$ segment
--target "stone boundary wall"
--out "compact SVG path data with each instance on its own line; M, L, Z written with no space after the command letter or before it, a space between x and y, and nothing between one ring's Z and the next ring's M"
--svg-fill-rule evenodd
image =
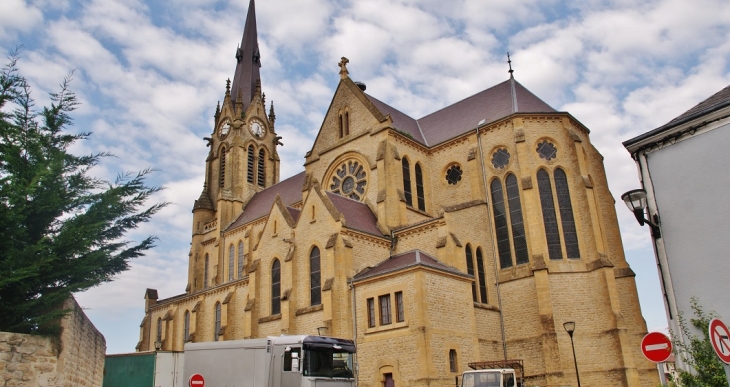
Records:
M63 304L64 309L73 309L61 321L62 332L59 341L49 337L5 332L0 332L0 387L30 386L47 387L98 387L102 386L106 345L104 337L93 325L72 297Z

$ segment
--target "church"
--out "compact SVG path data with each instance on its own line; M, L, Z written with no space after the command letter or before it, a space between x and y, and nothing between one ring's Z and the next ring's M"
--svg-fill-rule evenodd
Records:
M614 204L599 152L591 145L589 130L569 113L557 111L521 85L512 74L503 82L421 118L414 118L365 92L366 86L349 78L346 57L339 64L339 82L311 150L304 155L303 172L280 181L275 109L263 97L254 0L250 0L242 41L235 54L236 70L215 115L201 196L194 203L187 286L180 295L160 299L155 289L147 289L137 351L161 350L182 351L186 342L222 341L295 334L324 335L354 340L356 348L358 386L450 386L470 362L522 359L527 386L573 385L578 375L586 386L657 386L657 368L642 356L640 342L647 330L640 308L633 272L625 260ZM574 344L580 372L577 376L570 338L563 325L575 322Z

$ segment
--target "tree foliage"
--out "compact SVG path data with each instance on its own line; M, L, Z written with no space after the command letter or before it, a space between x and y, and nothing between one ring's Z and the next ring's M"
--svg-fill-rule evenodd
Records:
M18 74L18 55L17 50L8 56L8 63L0 72L0 315L0 331L31 333L54 329L56 320L66 312L59 307L70 295L112 280L115 275L128 269L129 260L144 255L145 251L152 248L157 238L152 235L137 243L124 239L127 232L146 222L168 203L157 203L145 208L145 202L161 188L147 186L144 181L151 170L121 174L113 183L89 176L89 170L111 154L101 153L79 156L69 153L69 147L77 141L87 139L90 132L72 133L65 130L73 123L70 114L78 105L76 96L69 88L73 72L60 84L60 91L50 94L52 103L39 111L35 110L30 88L25 78Z
M727 378L722 364L715 353L709 338L708 330L711 319L718 317L715 312L704 312L697 298L693 297L691 301L691 307L695 316L688 321L693 327L702 332L702 336L693 333L681 312L678 317L679 325L686 342L681 342L672 332L672 339L675 351L679 358L694 369L694 373L680 371L679 384L684 387L728 387Z

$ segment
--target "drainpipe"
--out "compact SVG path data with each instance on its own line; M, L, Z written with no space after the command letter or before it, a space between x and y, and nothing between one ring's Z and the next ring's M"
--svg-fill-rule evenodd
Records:
M353 387L358 387L359 377L359 371L357 347L357 325L356 302L356 289L352 279L348 281L350 288L352 291L352 301L353 329L353 341L356 347L356 353L354 354L354 358L353 365L355 377L355 386Z
M508 360L503 311L501 297L497 263L498 254L493 234L490 230L489 235L493 252L494 274L499 312L502 343L504 360ZM482 146L481 138L479 134L479 126L483 124L485 120L480 121L475 130L478 143L480 160L484 187L487 212L490 224L492 219L488 190L486 171L484 161L484 156Z

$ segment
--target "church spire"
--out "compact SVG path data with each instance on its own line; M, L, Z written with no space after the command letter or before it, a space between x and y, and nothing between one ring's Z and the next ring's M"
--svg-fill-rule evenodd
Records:
M246 111L255 93L257 81L260 81L260 55L257 37L257 30L254 0L250 0L248 11L241 43L236 52L237 65L234 76L232 88L232 102L239 102L243 104L244 111ZM237 101L239 95L242 96L243 101Z

